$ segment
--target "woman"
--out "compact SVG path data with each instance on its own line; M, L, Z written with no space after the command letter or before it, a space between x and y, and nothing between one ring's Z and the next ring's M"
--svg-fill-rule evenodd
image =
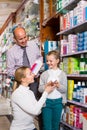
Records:
M28 67L22 67L18 68L15 72L15 77L14 86L13 86L15 89L13 93L12 94L11 100L13 112L13 120L11 124L10 130L36 130L34 123L34 117L39 114L41 109L43 106L48 95L52 90L53 92L54 86L51 86L51 82L49 82L49 83L45 85L45 90L42 95L42 96L39 100L39 101L36 100L33 92L29 89L28 85L34 82L34 75Z

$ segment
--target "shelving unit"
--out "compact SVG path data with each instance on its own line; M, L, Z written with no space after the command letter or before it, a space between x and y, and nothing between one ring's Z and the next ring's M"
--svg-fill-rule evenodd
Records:
M55 35L59 36L64 35L66 36L70 34L75 34L80 33L84 31L87 31L86 27L87 25L87 21L85 21L81 23L72 27L59 32ZM68 74L67 76L68 80L81 81L87 81L87 74ZM69 54L61 55L62 59L67 57L68 58L72 56L76 57L81 55L82 54L87 54L87 50L83 50L85 51L80 51L74 52ZM68 106L70 104L71 105L75 105L79 107L84 108L84 109L87 108L87 104L85 104L71 100L67 100L67 102ZM72 130L82 130L80 129L79 129L70 125L67 123L63 121L62 120L60 124L62 127L65 126L69 128ZM80 0L76 1L75 0L71 2L70 1L69 5L67 5L66 9L70 9L69 10L73 9ZM62 12L62 11L63 10L59 11ZM73 8L70 8L71 7Z
M87 79L87 74L83 75L85 74L67 74L67 78L69 79L82 80L86 81ZM79 51L71 54L61 55L62 58L67 57L73 56L77 56L82 54L86 54L87 52L87 50L83 50L85 51Z
M48 25L50 25L50 24L53 25L53 24L50 23L52 22L50 21L54 22L55 21L54 25L55 23L56 24L57 23L58 25L58 19L60 15L62 10L69 10L73 9L80 0L75 0L77 1L73 0L71 2L62 9L56 12L54 13L56 14L51 15L51 16L44 20L43 20L41 25L44 27ZM72 7L71 5L72 3ZM50 6L50 5L49 4L49 6ZM52 8L52 7L51 6L51 8Z
M62 59L64 57L74 56L79 55L83 53L84 54L86 54L87 52L85 49L84 51L80 51L73 53L69 54L61 55Z
M59 10L58 13L60 13L64 8L65 10L69 10L73 9L80 0L72 0L69 4L64 7L63 8L63 9ZM71 7L71 5L72 5L72 6Z
M85 104L78 102L67 100L68 103L76 105L80 107L87 108L87 104Z
M59 33L55 34L59 36L60 35L67 35L71 33L75 34L78 33L83 32L81 31L86 31L87 29L85 28L87 25L87 21L84 22L73 27L69 29L67 29L63 31L57 32Z
M82 80L87 81L87 75L85 74L86 75L82 74L81 75L79 74L71 74L69 75L68 73L67 78L70 79L79 80L84 81Z
M58 40L58 37L56 35L59 30L59 18L60 14L53 10L53 1L52 0L48 0L48 2L47 0L49 7L48 6L49 10L47 13L49 13L49 18L48 16L45 20L44 17L44 2L46 2L46 0L40 0L40 39L42 44L44 44L44 43L47 39L50 40L56 40L54 41Z
M3 25L0 29L0 117L2 117L6 116L9 121L11 122L13 117L12 114L12 110L11 106L10 97L12 92L12 88L10 89L9 90L10 86L11 85L7 86L6 85L7 74L6 67L6 57L4 56L3 58L3 54L4 55L6 55L6 51L12 46L14 42L13 39L13 35L11 30L13 26L13 24L14 24L19 21L17 21L17 16L19 13L20 12L21 12L24 7L25 3L27 3L28 0L23 0L23 2L21 2L21 4L16 11L17 12L11 12L11 13ZM5 64L5 65L1 65L4 64Z
M42 3L42 0L40 0L41 9L40 13L41 11L41 33L40 35L42 44L46 39L53 40L61 40L63 37L63 35L66 36L70 34L75 34L80 33L84 31L87 31L86 25L87 27L87 21L82 22L77 25L75 25L67 29L61 31L60 28L60 20L61 14L62 16L64 12L62 11L70 11L76 7L78 3L79 2L82 0L73 0L67 5L58 11L57 10L54 14L50 15L49 16L47 19L44 19L43 12L44 0L43 1ZM87 74L67 74L67 78L70 80L75 80L76 82L79 81L85 81L86 83L87 79ZM73 57L80 57L81 54L87 54L87 50L83 50L85 51L79 51L66 54L62 54L61 57L61 59L68 58L72 56ZM87 104L79 103L81 102L76 102L71 100L67 100L67 103L73 105L79 106L80 107L87 108ZM60 124L63 126L67 126L66 127L72 130L82 130L80 129L79 129L68 124L63 121L62 120ZM52 8L52 2L53 1L49 0L50 1L49 3L49 7ZM51 1L51 5L50 3ZM50 11L49 12L50 14Z
M73 127L65 122L63 121L61 121L60 124L60 126L64 126L63 125L69 128L69 129L76 130L82 130L74 127Z

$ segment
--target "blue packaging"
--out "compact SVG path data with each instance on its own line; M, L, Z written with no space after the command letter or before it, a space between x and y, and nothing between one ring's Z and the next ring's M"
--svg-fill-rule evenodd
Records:
M73 24L74 26L77 25L77 16L74 16L73 20Z
M87 37L84 37L84 42L87 42Z
M87 45L87 39L85 42L84 40L84 45Z
M84 46L80 47L79 46L77 50L79 51L83 51L84 50Z
M87 7L85 7L85 20L87 20Z
M74 27L73 26L73 17L70 17L70 28Z
M83 37L81 38L82 37L78 38L78 42L84 42L84 38Z
M84 46L84 42L78 42L77 46L79 47L83 47Z
M84 32L80 33L77 34L78 38L84 38Z
M46 40L44 44L44 67L46 71L48 68L47 64L46 63L46 56L48 52L54 50L58 49L59 45L58 47L58 41L50 41Z
M87 37L87 31L84 32L84 37Z
M84 50L87 50L87 45L84 45Z

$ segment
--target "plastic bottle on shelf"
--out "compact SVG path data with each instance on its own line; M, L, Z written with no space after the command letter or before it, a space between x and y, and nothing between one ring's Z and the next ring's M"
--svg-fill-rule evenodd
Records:
M85 82L83 80L82 85L80 91L80 102L83 103L84 101L83 102L84 98L84 89L86 86Z
M77 101L76 95L77 93L77 84L74 84L73 95L73 100L76 101Z
M85 74L87 74L87 54L85 54Z
M76 98L77 102L80 102L80 95L81 87L81 83L80 80L77 84L77 85Z
M85 59L84 54L81 54L79 66L80 66L80 74L84 74L85 72L84 73L85 69Z

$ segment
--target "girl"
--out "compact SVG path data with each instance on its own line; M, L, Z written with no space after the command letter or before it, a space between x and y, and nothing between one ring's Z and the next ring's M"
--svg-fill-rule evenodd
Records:
M34 82L34 75L28 67L21 67L17 69L15 73L15 78L14 87L15 89L13 93L12 94L11 100L13 112L13 120L11 125L10 130L36 130L34 123L34 116L39 114L42 107L45 102L45 101L47 97L49 92L50 94L51 90L52 92L54 88L55 87L51 86L51 82L50 82L44 86L45 88L44 92L43 92L42 96L39 101L36 100L33 92L30 90L29 89L28 85Z
M45 88L44 85L50 81L51 81L53 86L57 86L56 87L48 96L46 101L46 105L47 106L43 107L42 112L43 126L43 130L59 130L59 125L61 117L61 116L63 105L62 103L65 103L66 101L67 84L67 78L65 73L61 70L60 70L58 66L59 66L59 52L55 50L53 50L48 53L46 57L47 63L49 69L42 73L40 77L39 92L43 92Z

